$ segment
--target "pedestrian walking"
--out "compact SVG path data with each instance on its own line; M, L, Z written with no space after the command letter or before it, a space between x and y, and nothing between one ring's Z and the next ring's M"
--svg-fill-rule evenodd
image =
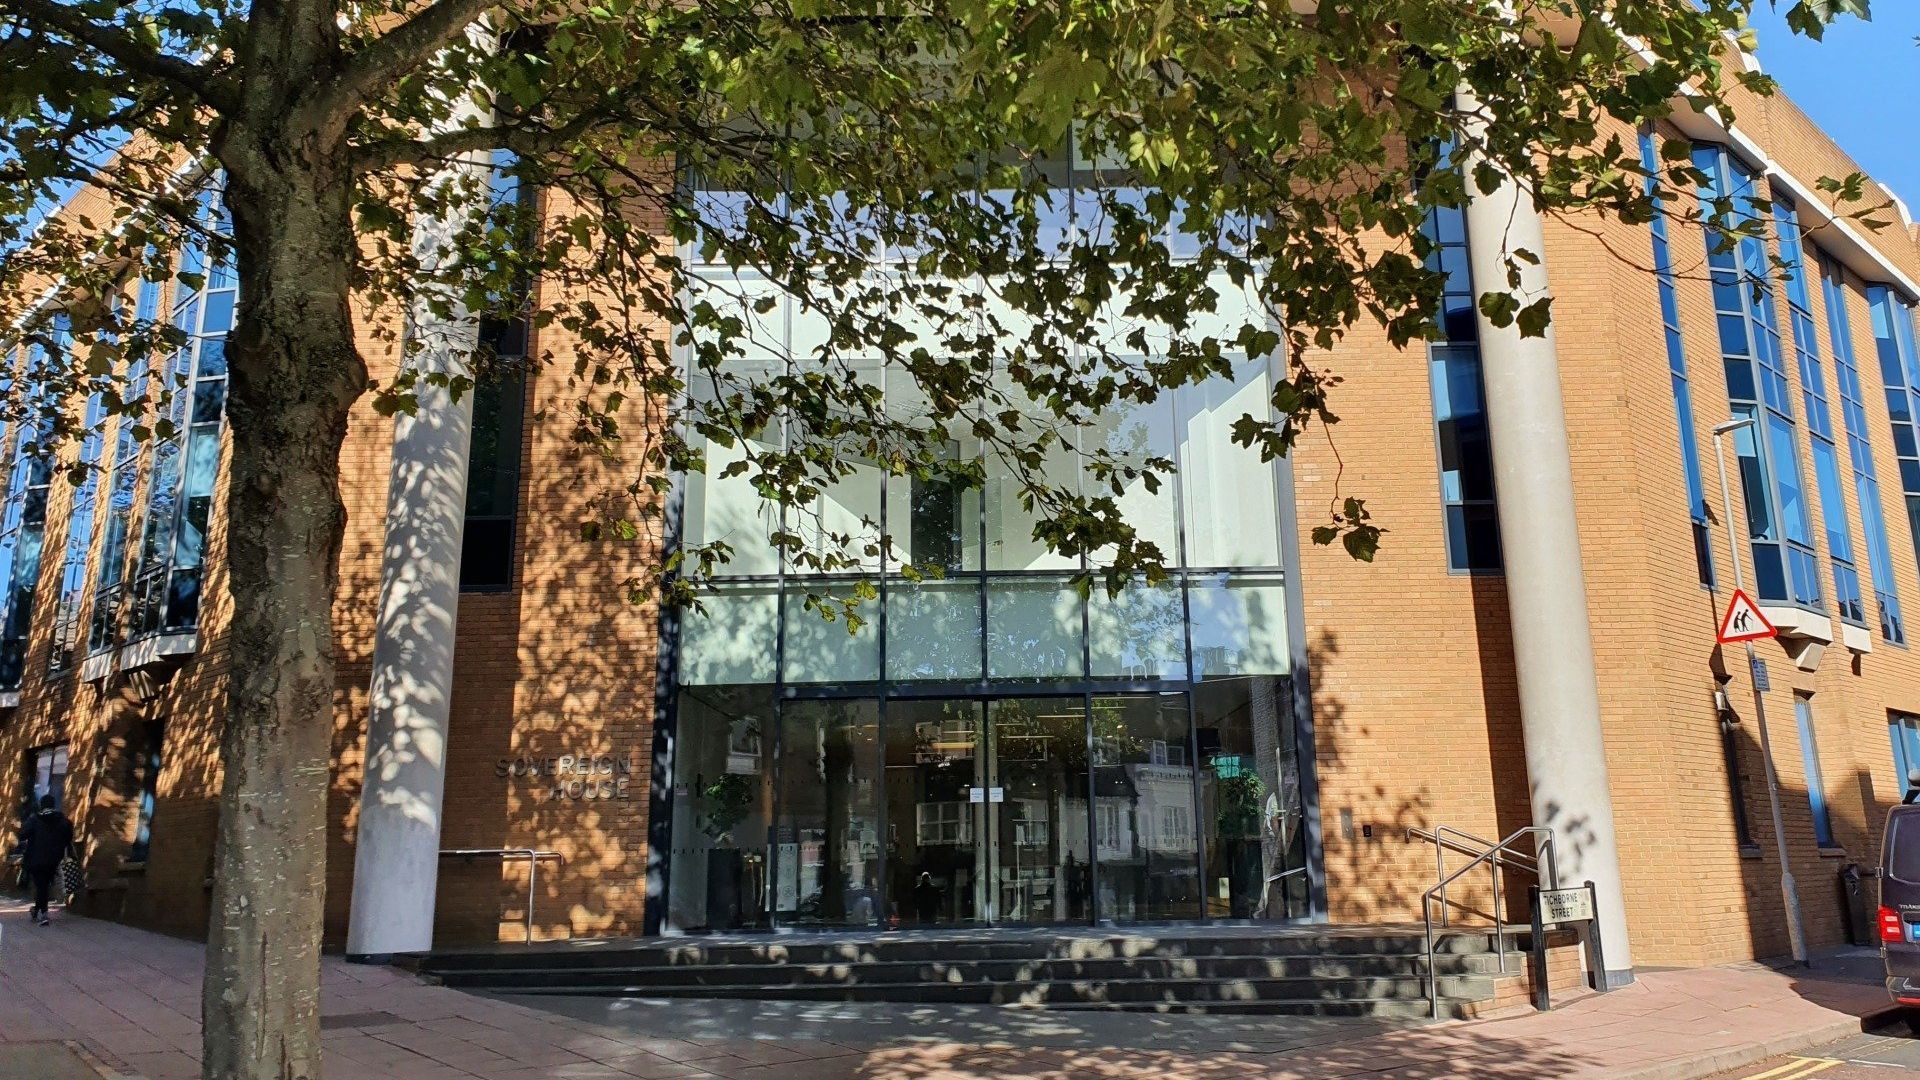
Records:
M27 820L21 834L20 845L23 866L32 885L35 902L29 915L39 926L51 925L49 910L53 884L60 875L61 865L73 842L74 830L72 823L58 808L54 796L50 793L42 796L38 811Z

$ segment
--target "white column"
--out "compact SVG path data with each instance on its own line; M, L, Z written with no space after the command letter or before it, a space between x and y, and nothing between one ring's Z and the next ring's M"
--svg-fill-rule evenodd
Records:
M376 959L432 947L466 493L473 406L471 390L454 399L448 388L428 384L427 373L468 374L479 326L456 297L442 297L451 304L445 316L430 311L423 297L408 314L409 363L422 377L416 387L418 409L396 419L377 629L373 655L364 775L359 812L347 947L348 957ZM465 212L458 201L442 216L417 220L412 250L424 269L440 266ZM465 183L479 200L487 198L490 161L478 154L436 176L435 185ZM454 129L487 113L472 102L461 102L446 124Z
M1565 410L1553 329L1542 337L1524 338L1517 326L1497 327L1479 317L1480 349L1533 820L1553 828L1562 887L1595 882L1607 980L1616 986L1632 980L1632 965L1603 736L1588 605L1577 524ZM1524 250L1536 259L1511 259L1520 272L1519 298L1524 305L1549 294L1541 214L1530 193L1509 179L1491 193L1478 192L1470 159L1465 168L1471 198L1465 214L1472 274L1478 292L1505 290L1512 253ZM1482 107L1463 89L1459 105L1471 115Z

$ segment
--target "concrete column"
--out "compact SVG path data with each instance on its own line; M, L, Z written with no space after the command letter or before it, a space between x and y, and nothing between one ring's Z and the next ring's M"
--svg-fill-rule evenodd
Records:
M347 948L349 958L381 960L395 954L426 951L432 946L460 572L474 394L454 395L422 378L417 387L417 409L396 419L377 631L374 647L363 785L359 810ZM409 312L407 335L411 363L419 373L465 374L478 341L478 324L456 298L445 316L431 312L424 298ZM417 220L413 249L423 268L440 265L463 216L457 205L442 217ZM478 155L445 170L432 183L444 186L462 182L481 199L487 198L489 158ZM472 102L462 102L447 123L452 129L486 113Z
M1497 327L1479 317L1480 348L1533 819L1554 830L1562 887L1595 882L1608 982L1617 985L1632 981L1633 973L1604 745L1588 605L1577 526L1564 402L1552 327L1543 337L1525 338L1517 326ZM1549 294L1541 214L1530 193L1509 180L1490 193L1477 192L1471 159L1465 166L1471 199L1465 213L1472 274L1477 292L1506 289L1511 254L1524 249L1537 260L1516 259L1523 305ZM1463 89L1460 106L1469 115L1482 111L1479 102Z

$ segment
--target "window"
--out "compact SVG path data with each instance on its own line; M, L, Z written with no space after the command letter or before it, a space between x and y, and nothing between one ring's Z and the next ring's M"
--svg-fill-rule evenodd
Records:
M1722 718L1721 723L1723 749L1736 842L1743 851L1751 850L1757 853L1757 847L1752 834L1747 810L1745 777L1741 766L1739 741L1736 734L1737 726L1730 718Z
M1776 197L1774 207L1777 236L1785 275L1783 283L1788 305L1792 341L1802 385L1802 396L1833 583L1835 612L1843 621L1865 627L1866 617L1846 513L1835 439L1811 306L1809 276L1796 209L1790 201Z
M1439 328L1443 339L1429 344L1428 356L1430 384L1435 420L1449 568L1456 571L1499 570L1503 566L1477 335L1475 292L1469 263L1464 210L1437 206L1429 213L1424 232L1434 246L1427 268L1446 274Z
M133 524L134 502L145 444L135 438L135 420L124 415L117 424L112 461L105 483L107 492L100 562L96 578L87 645L88 656L112 649L117 641L127 567L128 543ZM158 315L161 296L161 282L142 280L138 287L135 317L137 323L151 323ZM150 388L149 358L142 354L128 368L124 393L128 402L143 399Z
M1803 694L1795 694L1795 711L1814 832L1819 847L1836 847L1822 776L1814 728L1810 696Z
M4 509L0 514L0 571L6 584L0 601L0 690L17 690L21 686L30 634L33 602L42 559L47 503L54 463L48 445L53 429L53 409L57 407L48 397L46 386L53 370L65 365L65 358L48 357L43 346L36 344L28 350L25 370L19 374L29 385L24 406L25 416L14 439ZM64 353L70 346L70 331L65 317L55 318L48 334L55 348Z
M84 419L84 432L78 463L85 471L85 477L75 494L68 518L67 533L54 621L54 638L49 654L49 673L59 674L71 669L76 658L81 618L81 604L86 584L88 563L94 533L93 522L100 484L97 468L103 450L106 409L102 394L97 391L88 397Z
M1909 779L1914 770L1920 769L1920 716L1893 711L1889 715L1890 740L1897 781L1896 787L1903 797L1914 788Z
M1708 511L1702 478L1683 338L1680 327L1678 293L1668 227L1656 197L1656 211L1651 223L1654 264L1666 351L1670 372L1693 542L1699 581L1710 588L1714 585ZM1642 165L1651 174L1659 168L1652 130L1642 130L1640 137ZM1652 174L1646 181L1649 194L1657 189Z
M1916 433L1917 414L1916 401L1920 401L1920 360L1915 351L1912 302L1885 285L1868 288L1873 330L1890 415L1901 482L1917 554L1920 558L1920 437Z
M149 854L159 775L162 769L165 728L165 721L152 721L146 725L144 745L136 763L139 786L139 796L136 835L127 857L129 862L145 862Z
M1794 418L1775 315L1768 248L1761 235L1725 232L1727 226L1750 227L1761 219L1767 205L1752 171L1723 147L1705 144L1695 148L1694 164L1709 179L1699 194L1716 216L1705 227L1707 258L1729 398L1735 416L1757 421L1737 436L1758 599L1820 611L1822 598L1795 439Z
M501 591L512 588L518 488L521 468L525 380L522 372L514 371L485 380L474 387L474 410L460 567L459 587L463 591Z
M461 591L503 591L512 588L518 488L521 470L529 323L525 316L483 318L480 329L481 360L476 367L459 584ZM496 213L512 216L511 227L522 233L530 228L531 194L513 173L514 158L503 150L495 154L491 197ZM511 300L524 304L530 292L530 282L516 282Z
M155 448L138 567L130 580L131 609L127 631L130 638L196 630L201 600L202 570L220 453L227 385L224 337L231 328L237 297L237 276L230 252L210 263L205 241L196 239L187 244L181 254L181 274L204 274L200 290L183 290L174 305L173 323L189 340L171 359L168 373L173 394L166 414L178 434ZM218 187L201 192L199 212L210 230L225 234L229 229Z
M29 809L37 808L41 798L50 794L54 797L56 808L64 809L66 805L65 786L69 765L69 747L63 742L28 751L26 762Z
M916 805L916 841L922 846L945 846L970 844L972 840L972 818L970 804L958 802L922 803Z
M1904 627L1892 568L1882 503L1864 410L1864 394L1854 353L1848 306L1850 292L1840 263L1823 253L1818 253L1824 300L1834 356L1843 427L1848 447L1868 566L1883 639L1896 644L1905 644Z
M1167 805L1160 808L1160 846L1163 851L1192 851L1195 845L1192 809L1185 806Z

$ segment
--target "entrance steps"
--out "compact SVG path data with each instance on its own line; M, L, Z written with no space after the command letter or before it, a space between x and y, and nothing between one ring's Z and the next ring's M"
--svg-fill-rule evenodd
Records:
M440 951L415 959L416 971L449 986L497 993L973 1004L1031 1008L1425 1018L1429 1013L1425 941L1420 927L1238 926L1227 927L813 934L568 941ZM1434 965L1442 1016L1469 1016L1492 1003L1504 984L1490 928L1438 930ZM1527 930L1515 929L1507 934L1507 978L1517 979L1526 967Z

